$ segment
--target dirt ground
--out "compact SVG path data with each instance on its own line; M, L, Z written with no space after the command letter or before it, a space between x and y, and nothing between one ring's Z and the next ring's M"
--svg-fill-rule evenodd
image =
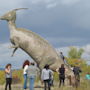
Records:
M20 85L12 85L12 90L23 90L23 87ZM44 88L42 87L35 87L34 90L44 90ZM4 87L5 86L0 86L0 90L5 90ZM53 87L52 90L55 90ZM29 89L30 88L26 89L29 90Z
M54 83L55 86L50 89L53 90L90 90L90 82L87 82L81 83L81 85L77 88L67 85L63 86L59 88L58 87L59 83L54 82L56 83ZM23 90L23 85L21 84L12 84L12 90ZM43 86L39 81L36 85L35 83L35 89L33 90L44 90ZM0 90L5 90L5 85L1 85L3 86L0 86ZM29 89L30 88L26 89L29 90ZM29 84L28 85L29 87ZM43 87L40 87L41 86Z

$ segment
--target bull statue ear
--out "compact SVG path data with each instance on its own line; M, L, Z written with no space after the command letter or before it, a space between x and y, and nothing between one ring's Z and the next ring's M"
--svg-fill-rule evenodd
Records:
M29 9L27 8L18 8L13 10L16 11L24 9Z

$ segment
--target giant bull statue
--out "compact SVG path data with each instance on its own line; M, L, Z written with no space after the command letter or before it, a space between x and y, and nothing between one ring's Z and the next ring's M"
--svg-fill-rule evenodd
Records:
M19 48L20 48L28 54L38 65L41 70L45 64L49 64L51 69L55 70L59 68L62 65L60 64L64 64L63 60L61 58L57 53L55 49L47 42L49 41L47 41L35 33L30 30L25 29L21 28L17 28L15 23L16 19L16 11L22 9L28 9L26 8L18 8L20 9L15 9L11 11L10 11L4 15L0 17L0 20L6 20L8 23L9 28L10 32L10 38L12 45L11 47L15 49L14 50L12 56L14 55L15 51ZM66 65L64 66L68 69L67 70L66 74L69 75L73 75L73 73L71 69L67 66Z

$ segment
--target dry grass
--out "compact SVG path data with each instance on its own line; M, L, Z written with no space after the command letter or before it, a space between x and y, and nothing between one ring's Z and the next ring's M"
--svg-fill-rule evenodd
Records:
M77 88L70 86L66 85L68 86L61 86L59 89L58 87L58 83L55 83L55 87L51 87L53 88L50 90L90 90L90 81L85 80L83 81L82 81L80 86ZM16 85L12 85L12 90L23 90L23 88L21 87L24 87L20 84L21 85L18 84ZM0 90L4 90L4 87L5 85L1 86L0 85ZM45 90L42 88L36 88L33 90ZM37 85L41 83L40 82L38 83L37 84ZM29 90L28 88L27 90Z

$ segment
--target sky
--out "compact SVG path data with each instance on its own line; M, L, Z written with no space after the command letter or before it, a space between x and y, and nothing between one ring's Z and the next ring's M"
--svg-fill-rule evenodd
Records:
M63 51L63 52L66 56L67 48L71 46L81 47L85 49L84 57L89 59L90 57L90 35L90 0L8 0L8 2L5 1L7 0L0 0L0 16L13 9L18 8L30 8L27 10L23 10L17 11L17 18L16 23L17 27L21 27L26 28L34 32L35 32L44 38L44 39L48 40L51 45L55 48ZM18 50L13 58L9 57L12 52L12 51L13 50L9 49L10 43L10 36L7 22L5 21L0 21L0 66L2 67L9 62L11 62L14 66L15 67L20 67L21 63L21 60L24 61L24 60L29 58L29 56L21 50Z

